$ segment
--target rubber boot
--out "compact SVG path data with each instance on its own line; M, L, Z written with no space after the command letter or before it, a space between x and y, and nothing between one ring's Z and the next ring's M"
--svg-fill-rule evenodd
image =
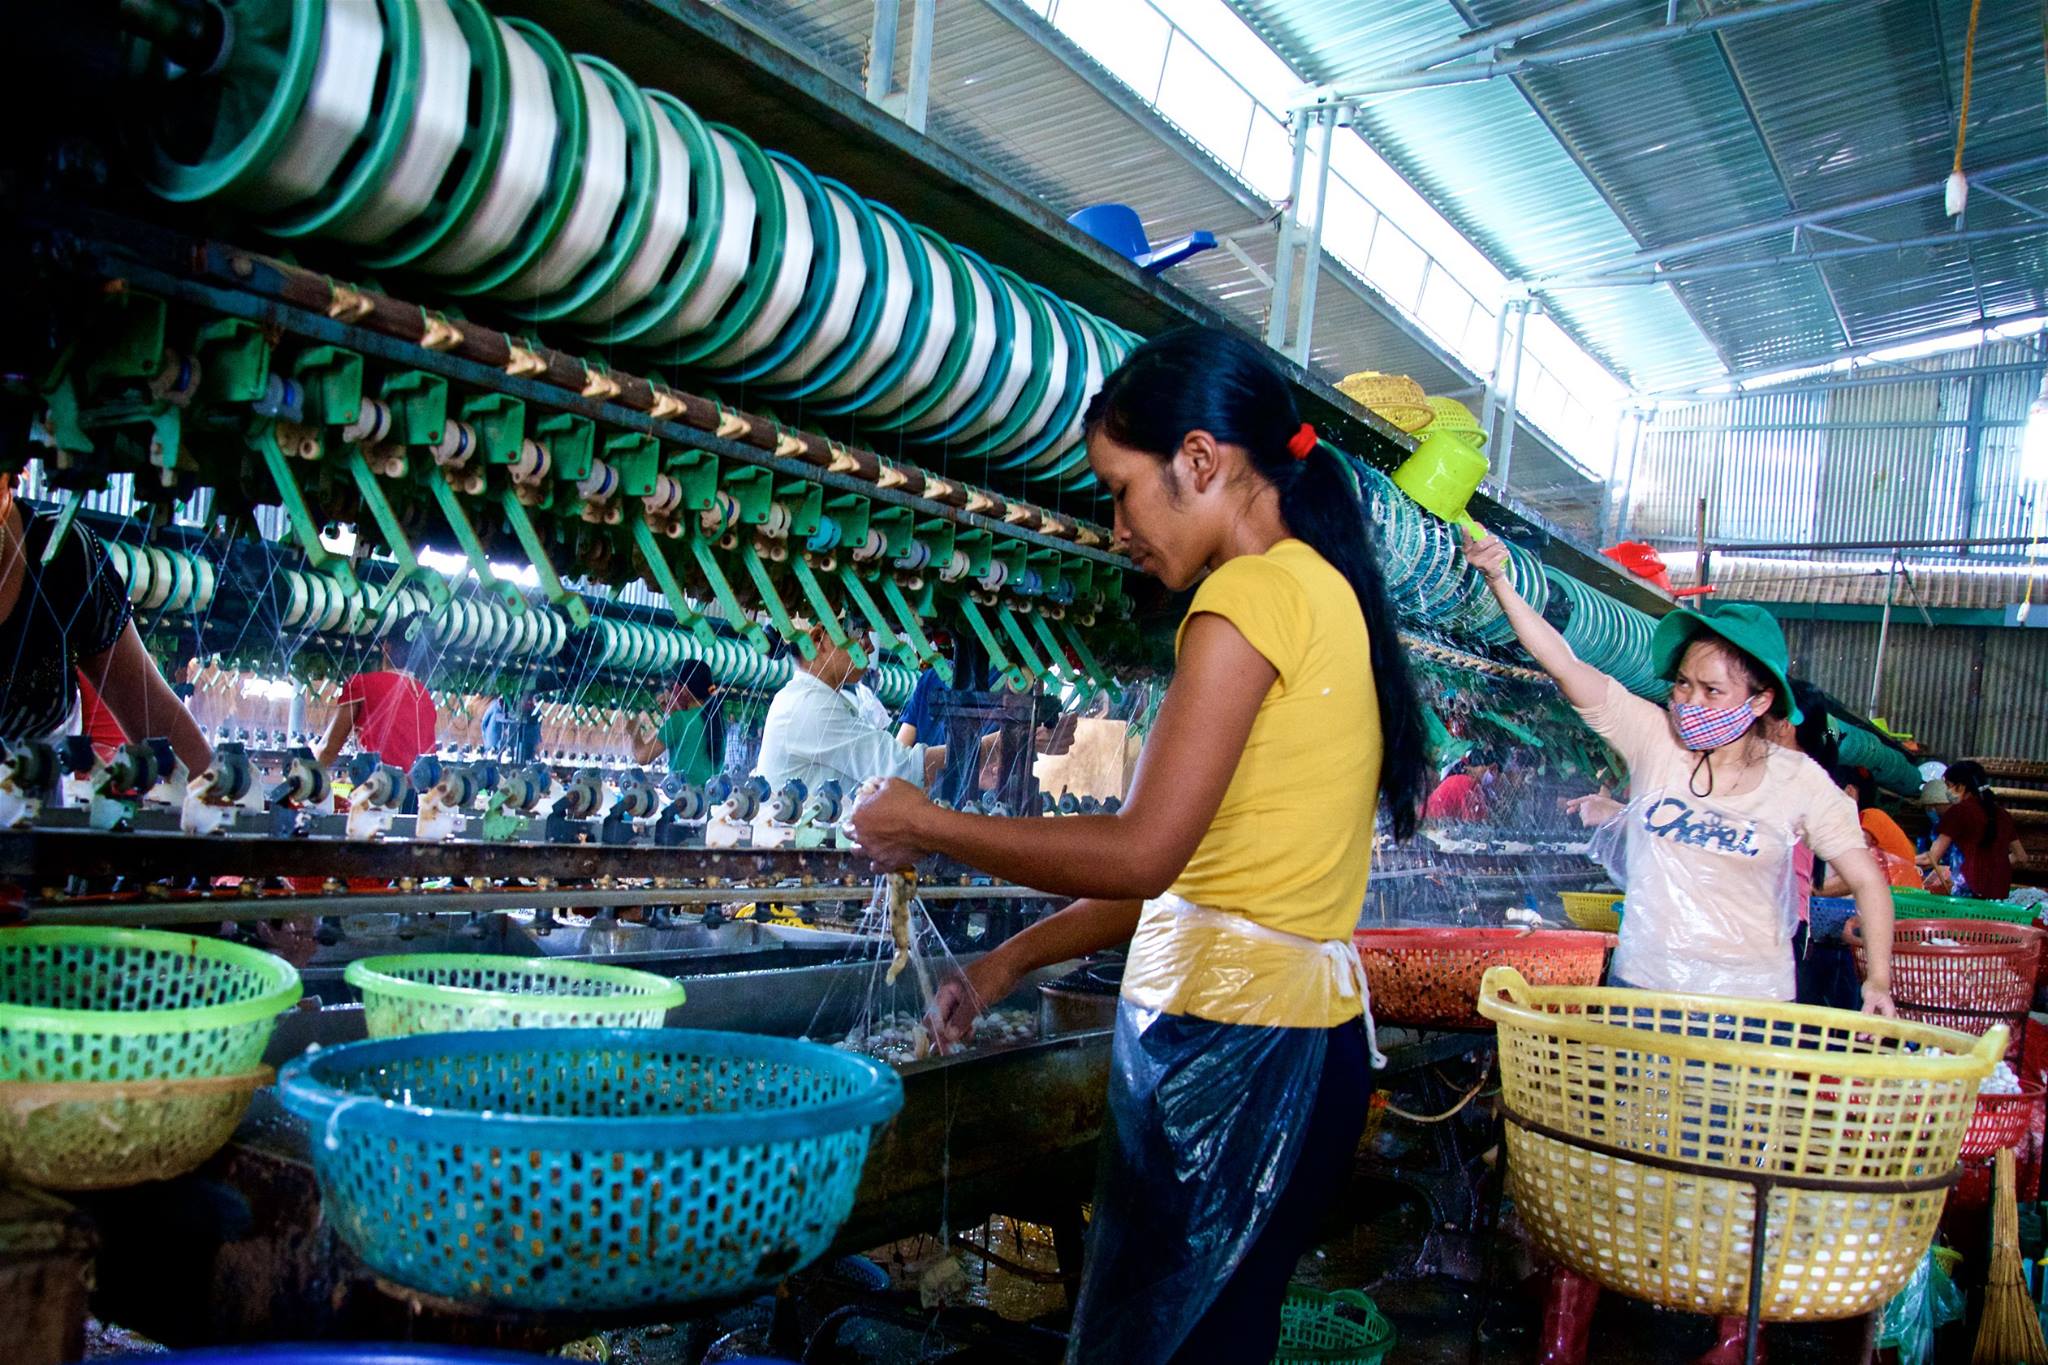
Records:
M1696 1359L1693 1365L1744 1365L1747 1322L1746 1316L1723 1316L1716 1319L1716 1343ZM1757 1355L1758 1365L1763 1365L1767 1358L1766 1348L1767 1342L1760 1322Z
M1601 1291L1597 1282L1560 1265L1553 1269L1546 1289L1538 1365L1583 1365L1586 1359L1590 1327Z

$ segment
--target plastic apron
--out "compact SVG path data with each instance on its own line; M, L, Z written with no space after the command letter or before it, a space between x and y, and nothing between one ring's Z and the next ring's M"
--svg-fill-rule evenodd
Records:
M1793 849L1800 835L1790 822L1744 809L1741 803L1711 795L1699 797L1680 784L1637 795L1594 836L1593 851L1625 893L1626 908L1610 976L1631 986L1668 992L1784 1000L1795 998L1796 982L1791 943L1795 926Z
M1318 1092L1328 1028L1217 1022L1201 1015L1323 1017L1338 1000L1363 1005L1370 1043L1370 1011L1362 965L1350 941L1318 941L1270 928L1169 895L1147 903L1127 963L1115 1029L1109 1093L1109 1119L1084 1270L1066 1359L1076 1365L1159 1365L1180 1349L1257 1239L1294 1170ZM1385 1061L1370 1047L1375 1067Z

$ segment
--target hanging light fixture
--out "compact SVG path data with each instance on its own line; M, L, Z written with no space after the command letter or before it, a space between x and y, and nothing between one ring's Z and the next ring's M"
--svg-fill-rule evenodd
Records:
M1968 184L1962 169L1973 72L1974 51L1982 0L1972 0L1966 37L1956 145L1952 171L1945 183L1944 199L1946 214L1953 218L1962 216L1967 202Z

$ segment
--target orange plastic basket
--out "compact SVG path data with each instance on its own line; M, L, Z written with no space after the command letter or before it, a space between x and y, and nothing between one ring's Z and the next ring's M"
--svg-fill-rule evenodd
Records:
M1421 1028L1488 1028L1477 1007L1481 979L1490 966L1514 966L1528 982L1548 986L1595 986L1602 980L1607 954L1618 940L1612 934L1567 930L1431 927L1356 930L1353 938L1370 985L1374 1019L1383 1024Z
M1901 1016L1981 1036L1997 1023L2010 1026L2012 1055L2018 1057L2047 933L2037 928L1989 920L1958 918L1905 919L1895 922L1892 959L1892 996ZM1859 974L1867 970L1858 917L1849 919L1843 935L1854 950Z

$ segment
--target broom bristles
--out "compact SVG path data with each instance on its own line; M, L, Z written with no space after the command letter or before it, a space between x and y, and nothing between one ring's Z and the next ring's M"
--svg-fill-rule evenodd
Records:
M2048 1339L2044 1339L2037 1310L2026 1290L2021 1268L2017 1215L2015 1166L2012 1149L2004 1148L1995 1155L1992 1254L1984 1299L1984 1308L1971 1365L2048 1365Z

